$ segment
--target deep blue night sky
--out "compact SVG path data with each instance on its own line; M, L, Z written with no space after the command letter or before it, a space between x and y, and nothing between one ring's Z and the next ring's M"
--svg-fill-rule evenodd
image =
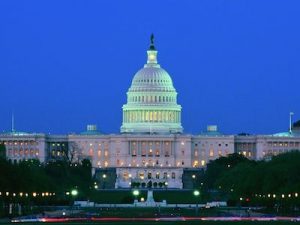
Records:
M17 131L61 133L79 132L85 129L86 124L95 123L104 133L118 133L122 120L121 106L126 102L126 94L134 74L145 64L150 33L154 33L159 62L169 73L179 94L178 101L183 107L183 125L186 132L195 134L205 129L207 124L217 124L220 131L229 134L244 132L256 134L261 133L271 133L288 130L289 111L295 112L295 119L300 119L300 0L293 0L244 0L197 0L177 1L173 0L137 1L110 0L102 1L30 1L18 1L2 0L0 4L0 96L1 100L0 121L0 130L9 130L11 114L14 110Z

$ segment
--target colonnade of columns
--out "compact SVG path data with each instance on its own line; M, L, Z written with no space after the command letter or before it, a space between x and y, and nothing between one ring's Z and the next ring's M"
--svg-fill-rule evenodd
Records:
M180 111L168 110L126 110L124 111L123 112L123 122L125 123L129 123L150 122L156 122L161 123L159 122L174 123L180 123L181 121L181 113Z

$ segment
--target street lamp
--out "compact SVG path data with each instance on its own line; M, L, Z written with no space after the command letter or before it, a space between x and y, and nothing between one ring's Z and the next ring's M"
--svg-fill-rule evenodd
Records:
M200 191L198 190L194 190L193 194L196 198L196 213L195 211L196 215L197 217L198 215L198 199L197 199L200 194Z
M101 180L102 184L102 189L105 189L107 177L107 174L103 174L102 177L102 182Z
M136 198L139 194L139 190L134 190L133 193L133 194Z
M139 190L133 190L133 192L132 192L135 198L135 200L137 200L137 196L138 197L140 193ZM133 203L136 205L136 202Z
M70 192L73 199L73 205L71 205L71 215L73 215L73 207L75 200L75 199L78 194L78 190L76 189L72 189L71 192Z
M71 195L74 196L74 197L78 195L78 190L74 189L72 190L71 191Z

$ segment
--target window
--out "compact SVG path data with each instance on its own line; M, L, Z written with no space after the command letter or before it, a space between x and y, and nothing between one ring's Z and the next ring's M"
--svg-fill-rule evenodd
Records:
M140 179L144 179L144 173L142 171L140 174L139 172L139 177Z
M169 157L170 155L169 150L166 150L165 153L165 157Z
M197 159L196 161L195 159L193 166L194 167L198 167L198 163L199 164Z
M206 162L205 160L201 160L201 166L205 166Z
M89 156L92 157L93 157L93 149L90 149L89 152Z
M132 152L132 156L135 157L137 155L136 150L137 149L133 149Z
M128 172L124 172L123 175L123 179L126 180L128 179Z
M152 179L152 175L150 171L148 174L148 179Z
M209 154L210 157L213 157L214 155L214 150L212 149L210 149Z
M164 172L163 177L165 179L167 179L167 172Z
M222 156L222 150L218 150L218 155L221 156Z
M158 171L156 174L156 179L159 179L160 177L160 175Z
M160 152L159 149L156 149L155 155L157 156L155 157L159 157L160 156Z
M172 177L171 175L172 179L175 179L175 172L172 172Z
M149 149L149 153L148 156L151 157L153 156L153 150L151 149Z

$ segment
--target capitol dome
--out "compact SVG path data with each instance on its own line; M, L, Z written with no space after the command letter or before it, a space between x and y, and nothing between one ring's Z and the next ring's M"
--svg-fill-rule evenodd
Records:
M157 52L154 46L153 40L153 36L151 36L151 44L149 50L147 51L148 59L144 67L137 72L134 77L130 88L127 93L127 104L123 105L123 123L121 129L121 133L181 133L183 129L181 125L181 106L177 104L177 94L170 76L163 68L161 68L157 61Z
M146 64L145 67L138 71L134 77L130 88L129 91L138 91L142 90L153 91L174 91L176 92L175 88L173 87L173 83L171 78L167 72L164 69L160 68L158 64L154 65L150 65Z

